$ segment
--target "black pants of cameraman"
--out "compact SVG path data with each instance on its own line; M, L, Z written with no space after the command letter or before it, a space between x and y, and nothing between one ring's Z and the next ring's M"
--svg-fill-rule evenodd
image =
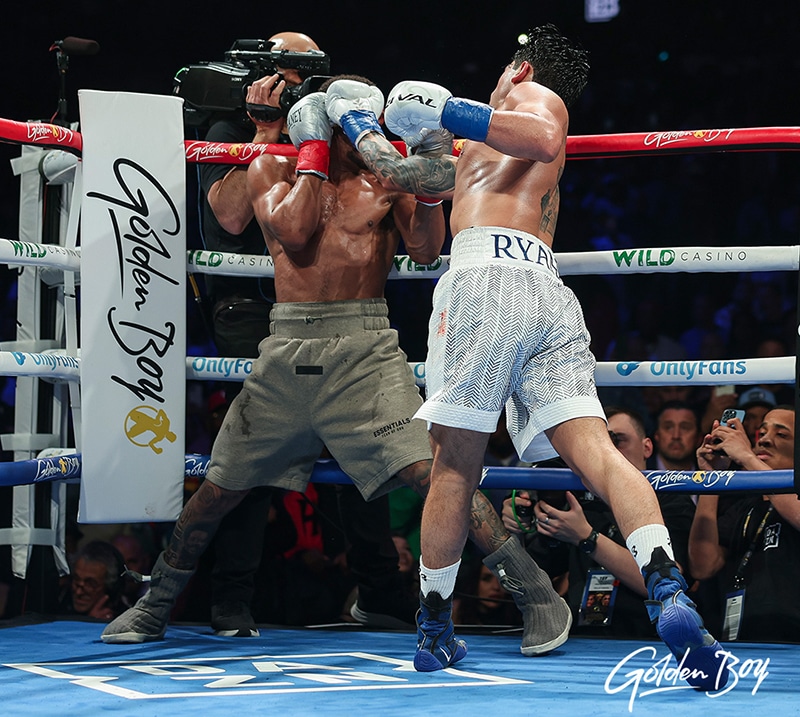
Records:
M413 626L416 600L408 600L398 568L398 556L391 534L388 495L366 503L354 485L348 483L339 485L320 484L316 486L318 493L328 492L328 504L334 503L338 508L338 518L346 543L348 566L358 586L360 608L371 615L388 615ZM212 627L216 630L215 615L231 615L239 604L250 607L255 589L255 579L261 560L271 498L269 487L253 489L244 500L222 520L212 544L214 563L211 572ZM257 358L259 342L269 334L270 302L232 297L215 303L212 317L217 349L220 356ZM241 390L241 384L232 383L226 391L228 402ZM230 620L217 621L226 628L230 627ZM248 635L244 625L240 635Z

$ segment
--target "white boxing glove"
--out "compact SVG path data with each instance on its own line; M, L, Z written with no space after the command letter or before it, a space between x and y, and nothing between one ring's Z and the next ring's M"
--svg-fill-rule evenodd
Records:
M356 148L359 140L368 132L375 131L384 134L377 120L383 112L384 102L384 95L378 87L354 80L343 79L335 81L328 87L326 106L329 119L341 128Z
M442 128L441 115L446 102L452 95L446 88L432 83L419 81L404 81L397 84L389 94L384 115L384 120L388 129L400 137L410 147L415 147L423 141L423 130L437 130Z
M326 110L326 93L316 92L305 96L292 106L287 116L287 127L291 141L298 150L297 174L314 174L326 180L328 176L330 145L333 129Z
M478 141L484 141L488 132L493 109L488 105L470 100L453 97L449 90L439 85L420 81L404 81L397 84L390 93L384 115L386 126L412 147L421 143L423 139L423 130L436 130L444 128L459 136Z

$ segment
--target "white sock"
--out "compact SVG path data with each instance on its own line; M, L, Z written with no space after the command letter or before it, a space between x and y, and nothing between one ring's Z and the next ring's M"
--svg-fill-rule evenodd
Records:
M641 571L649 563L654 549L658 547L662 547L670 559L674 561L674 555L668 530L664 525L656 524L649 524L641 527L633 531L626 540L626 544Z
M423 596L427 596L430 592L437 592L442 598L446 599L450 597L454 591L456 579L461 560L450 566L438 569L430 569L425 567L420 558L420 587Z

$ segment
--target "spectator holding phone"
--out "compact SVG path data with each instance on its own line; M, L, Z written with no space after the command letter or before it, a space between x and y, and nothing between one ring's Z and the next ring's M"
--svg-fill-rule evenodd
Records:
M712 388L700 420L700 425L701 435L704 435L712 430L714 421L719 419L723 412L728 409L736 408L740 399L735 386L731 384L717 385Z
M774 393L757 385L741 393L737 408L744 411L744 416L741 420L752 446L756 446L757 432L767 412L776 406L777 402Z
M716 495L699 496L689 539L689 564L692 574L703 581L714 579L715 591L708 591L716 602L703 611L708 621L721 620L722 640L800 642L800 604L796 599L797 585L800 578L800 501L795 493L782 494L769 493L722 499ZM733 462L743 470L759 471L794 469L794 446L795 412L793 406L780 405L767 412L757 432L755 447L751 444L740 418L729 419L724 423L717 421L696 452L700 469L728 469ZM711 630L720 626L709 624ZM719 614L715 619L714 606Z

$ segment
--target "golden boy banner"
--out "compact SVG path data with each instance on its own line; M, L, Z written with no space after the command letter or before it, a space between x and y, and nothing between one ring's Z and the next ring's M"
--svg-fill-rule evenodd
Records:
M83 90L79 92L81 130L83 137L83 197L81 223L81 359L80 366L82 401L81 449L83 460L79 522L98 523L176 520L182 506L185 447L186 246L185 227L185 177L182 101L177 97Z

